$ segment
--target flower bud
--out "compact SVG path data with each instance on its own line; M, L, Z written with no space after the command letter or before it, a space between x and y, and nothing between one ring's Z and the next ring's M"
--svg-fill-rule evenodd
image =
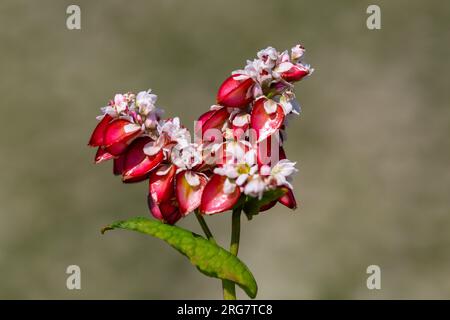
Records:
M258 141L261 141L268 137L274 133L280 128L283 123L285 115L282 106L272 100L263 97L255 101L252 109L251 118L251 128L255 130L257 135Z
M175 204L175 198L168 201L164 202L160 204L156 204L150 195L148 198L148 206L151 213L155 218L161 221L172 225L176 223L182 216L178 208Z
M220 87L218 91L217 98L217 103L227 107L240 108L244 107L251 102L253 98L252 89L254 82L251 78L247 78L242 80L237 80L234 78L240 76L240 74L234 74L225 80Z
M239 187L235 188L233 192L227 193L225 191L225 184L228 178L217 174L214 174L210 179L204 188L203 193L201 198L200 211L206 214L213 214L218 213L229 210L236 204L239 199L241 193Z
M291 67L288 71L282 73L281 75L283 79L289 82L295 82L299 81L306 76L310 74L313 70L307 65L300 64L296 64Z
M180 213L184 216L198 208L200 205L202 194L207 183L207 178L203 175L194 172L189 170L185 170L177 174L176 179L176 183L175 192L176 196L179 206Z
M109 123L106 127L104 131L103 143L107 151L113 155L118 156L125 152L129 143L134 139L139 136L142 132L140 126L129 121L125 119L116 119Z
M209 111L205 113L200 116L196 123L196 134L201 134L202 138L208 130L213 129L217 129L221 130L226 121L229 119L230 114L225 106L221 108ZM200 131L201 128L201 133Z
M156 170L152 171L149 178L149 197L151 197L155 203L159 204L168 200L173 197L174 191L174 180L176 171L176 167L173 165L162 165Z
M109 115L107 113L97 125L92 134L89 142L88 145L93 147L97 147L104 146L104 133L106 128L113 118Z
M287 192L277 200L285 206L291 209L296 209L297 207L297 205L295 197L292 190L290 188L284 187L282 188L287 189Z
M138 182L143 180L147 178L151 170L155 168L160 164L163 159L163 151L161 150L154 155L150 156L146 155L143 150L144 146L152 140L148 137L141 137L134 140L127 149L125 156L122 177L123 182Z

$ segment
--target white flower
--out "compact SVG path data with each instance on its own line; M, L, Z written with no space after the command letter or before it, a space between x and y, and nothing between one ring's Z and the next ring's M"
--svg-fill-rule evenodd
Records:
M234 192L236 188L236 184L231 182L229 179L226 179L224 184L223 189L224 193L229 194L233 193Z
M190 145L184 146L177 144L172 150L171 155L171 159L174 164L178 167L177 172L185 169L189 170L202 163L202 154L200 150L198 145L191 143Z
M235 158L227 159L230 161L226 163L221 167L214 168L214 173L224 176L226 176L231 179L230 183L234 183L239 186L243 186L251 176L257 173L258 169L256 158L256 151L252 149L252 150L247 151L244 155L239 158Z
M291 162L291 161L287 159L283 159L278 162L272 169L270 173L270 178L274 181L277 186L286 186L290 188L291 189L293 189L292 185L289 182L289 181L294 173L298 171L295 167L296 162Z
M175 142L183 147L185 147L189 145L191 141L191 137L189 131L185 128L181 126L179 118L175 116L175 118L160 123L158 130L161 135L165 134L169 137L171 141Z
M300 104L298 102L293 94L284 93L281 97L280 96L279 102L283 109L285 115L287 115L291 113L298 115L300 114L301 110Z
M186 180L190 186L194 187L200 185L200 179L198 175L189 170L187 172L186 170L185 176Z
M257 57L262 61L266 68L273 68L278 58L278 54L277 50L272 47L268 47L265 49L261 50L257 53Z
M254 197L258 197L260 199L262 198L263 194L266 189L266 184L262 178L262 177L258 175L254 175L251 179L246 185L244 189L244 193L247 195Z
M230 141L225 143L225 146L226 158L232 161L241 162L245 155L245 146L242 142L244 141Z
M126 96L121 94L116 94L114 98L114 106L117 113L118 114L122 113L123 112L127 109L128 102Z
M299 44L295 46L291 49L291 59L294 61L300 61L303 56L305 52L305 48L301 45Z
M147 91L142 91L137 94L136 99L136 104L138 108L139 113L140 113L146 116L151 112L155 110L155 104L157 100L157 96L154 94L150 94L151 90L150 89Z

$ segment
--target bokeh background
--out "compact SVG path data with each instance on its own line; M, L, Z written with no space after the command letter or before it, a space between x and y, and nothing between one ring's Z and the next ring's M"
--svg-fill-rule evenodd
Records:
M49 299L180 299L221 298L220 281L202 276L188 261L161 241L139 234L119 231L100 236L100 228L114 220L147 214L147 184L124 185L111 174L111 163L93 166L94 151L86 146L100 108L117 92L153 88L168 116L179 115L188 126L214 102L216 90L224 78L255 55L257 50L270 45L284 51L300 41L308 48L306 59L317 71L295 88L304 113L289 127L288 157L299 162L300 171L295 179L295 193L301 205L294 213L279 206L249 222L243 219L240 256L253 271L259 285L259 298L294 299L450 298L450 87L450 3L446 1L199 1L60 1L4 0L0 2L0 82L2 122L0 128L0 298ZM207 218L220 243L228 246L230 213ZM81 266L82 290L66 290L66 266L73 264ZM71 3L81 6L81 31L66 30L66 8ZM366 29L367 5L380 4L383 29L375 31ZM373 263L382 268L382 290L366 289L366 268ZM201 233L193 215L178 224Z

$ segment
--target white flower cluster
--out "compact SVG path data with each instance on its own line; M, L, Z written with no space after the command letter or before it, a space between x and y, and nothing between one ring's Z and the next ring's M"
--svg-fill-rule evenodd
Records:
M261 199L264 193L269 190L284 186L292 189L290 182L294 173L298 171L295 167L296 163L285 159L279 161L272 167L265 165L259 167L257 163L257 151L248 144L240 142L232 141L226 143L224 147L226 154L226 162L221 166L214 169L214 173L227 177L224 186L224 192L228 194L233 193L239 187L244 194Z
M283 73L289 72L293 67L301 68L307 71L310 75L314 70L307 64L302 63L301 60L304 54L305 50L302 45L297 45L292 48L290 54L287 50L280 53L274 47L268 47L258 52L257 57L253 60L247 60L247 64L244 69L232 71L235 80L244 80L250 78L255 82L253 89L254 98L270 93L270 90L274 90L287 91L291 99L293 95L291 90L293 85L282 77ZM287 111L291 111L294 109L286 110Z
M135 95L134 93L116 94L113 100L111 100L107 106L100 108L103 114L98 118L102 118L106 114L107 114L114 118L123 118L128 120L133 123L141 126L143 131L147 131L149 132L155 130L158 124L159 120L163 113L162 109L156 107L157 95L151 93L150 89L147 91L142 91Z

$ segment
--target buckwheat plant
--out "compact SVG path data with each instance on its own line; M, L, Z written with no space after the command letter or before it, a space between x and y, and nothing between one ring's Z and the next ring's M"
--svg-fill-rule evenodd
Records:
M139 217L113 223L102 229L102 233L117 228L132 230L160 238L184 255L205 275L221 279L224 299L236 299L235 284L239 286L253 299L257 293L257 283L248 268L238 257L241 212L249 219L275 206L278 202L292 209L297 208L291 180L296 170L295 163L287 159L282 145L285 138L288 119L301 113L293 91L293 84L312 73L313 69L302 61L305 50L303 46L297 45L289 51L279 52L271 46L258 52L254 60L248 61L244 69L234 71L220 86L215 104L195 122L193 136L181 123L179 118L163 118L163 110L156 106L157 96L149 90L136 93L116 94L106 107L102 108L102 113L89 141L89 146L96 147L95 164L113 159L113 173L121 176L124 183L148 182L149 187L147 200L150 213L155 219ZM217 245L204 217L232 210L231 244L228 250ZM204 237L174 225L179 220L187 216L193 211L204 233Z

